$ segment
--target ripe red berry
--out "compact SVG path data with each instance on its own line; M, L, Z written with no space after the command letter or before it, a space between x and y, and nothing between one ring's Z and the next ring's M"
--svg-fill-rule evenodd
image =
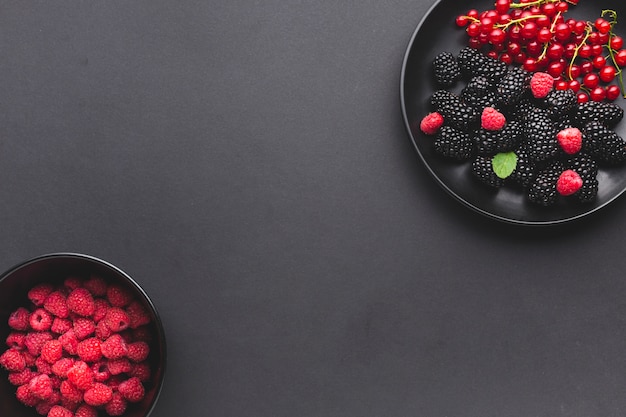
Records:
M589 101L589 97L587 93L583 92L579 92L577 95L577 102L580 104L584 103Z
M554 33L555 38L559 41L563 42L567 41L570 37L572 33L572 28L571 30L570 26L565 23L560 23L555 26Z
M503 14L508 12L510 8L511 0L496 0L495 5L495 9L498 13Z
M118 391L127 401L132 402L138 402L142 400L145 394L145 391L143 385L139 379L135 377L132 377L127 380L121 383L118 387Z
M125 413L127 406L127 402L124 398L119 392L115 391L112 396L112 399L104 406L106 413L110 416L121 416Z
M28 387L32 394L41 400L45 400L52 395L53 391L52 383L50 377L46 374L40 374L31 379L28 385Z
M116 359L120 358L125 357L128 351L127 345L123 338L119 334L115 333L103 342L101 344L101 349L103 356L109 359Z
M77 388L81 390L85 390L90 388L93 384L93 374L89 366L83 361L79 361L81 360L75 362L73 366L68 370L67 376L67 380L73 384Z
M29 300L36 306L42 306L48 296L55 288L50 284L39 284L28 291L27 295Z
M606 90L602 87L597 86L599 87L594 88L589 94L592 101L599 102L603 101L606 97Z
M468 24L470 19L466 16L462 15L458 16L457 16L455 20L457 26L460 27L464 27Z
M73 417L74 413L68 409L59 405L54 405L50 410L47 415L47 417Z
M86 404L81 404L76 410L74 414L74 417L98 417L98 410L94 407L90 406Z
M83 398L86 404L96 407L104 405L108 403L112 398L113 393L112 389L108 386L102 383L95 382L92 387L85 391Z
M611 27L611 25L606 19L602 18L597 18L595 22L594 23L595 28L601 33L599 34L606 34L610 31Z
M583 81L583 85L588 88L591 89L597 87L599 83L599 76L594 73L589 73L584 76Z
M610 48L614 50L618 50L622 48L624 43L623 38L617 35L613 35L615 36L612 36L609 42L609 44Z
M24 358L21 353L17 350L13 349L9 349L3 353L0 357L0 365L8 371L11 372L17 372L21 371L25 369L26 365Z
M568 196L573 194L577 192L583 185L583 181L579 174L572 170L567 170L562 173L557 181L557 189L558 193L564 196Z
M606 65L606 60L605 58L601 56L596 56L592 61L594 68L599 69L600 69Z
M46 361L51 364L53 364L61 359L63 355L63 351L62 344L56 339L48 341L42 346L41 353L41 357Z
M9 327L15 330L22 331L29 329L30 323L30 313L25 307L21 307L16 310L9 316L8 323Z
M77 347L77 352L78 356L82 361L91 363L99 360L102 358L101 343L100 339L93 337L84 340L79 343Z
M66 296L62 292L58 291L54 291L49 294L44 303L44 308L51 313L56 316L61 318L65 318L69 317L69 310L67 306L66 300Z
M562 149L568 154L572 155L580 151L582 147L582 134L580 130L576 128L567 128L557 133L557 140Z
M50 329L52 324L53 318L49 312L42 308L38 308L31 314L29 323L32 329L36 331L46 331Z
M552 43L548 48L546 52L546 56L550 59L555 60L559 59L563 56L564 52L564 46L559 43Z
M626 49L620 49L615 55L615 60L618 66L622 67L626 66Z
M63 357L53 364L51 368L54 375L63 378L67 378L67 373L74 363L74 359L67 357Z
M535 38L538 32L538 27L536 23L532 21L529 21L525 22L521 29L521 34L522 38L527 40L531 40Z
M112 307L123 307L129 304L133 299L133 294L129 290L124 287L115 284L109 286L107 290L107 298Z
M602 81L606 83L612 82L616 75L616 71L614 67L609 65L606 65L600 69L599 76L601 80Z
M611 85L606 88L606 92L607 98L608 100L612 101L616 99L620 96L621 92L619 86L615 85Z
M505 41L506 39L506 34L502 29L498 28L494 28L489 34L489 42L493 44L499 44Z
M89 316L93 315L95 308L94 300L92 294L85 288L76 288L68 295L67 300L67 305L70 311L77 314L81 316Z
M114 332L120 332L128 328L130 324L130 320L127 313L121 308L112 307L107 313L104 319L104 321L109 328Z

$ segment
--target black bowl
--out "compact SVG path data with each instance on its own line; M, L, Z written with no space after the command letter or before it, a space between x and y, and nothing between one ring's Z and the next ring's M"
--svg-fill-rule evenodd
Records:
M8 325L8 319L11 313L21 306L27 306L30 302L27 297L28 290L40 283L60 283L69 276L88 277L93 274L102 277L110 283L121 285L131 290L137 300L143 303L151 317L150 330L153 337L150 355L148 360L151 368L151 379L145 383L146 394L143 400L129 405L123 417L146 417L152 412L161 391L166 365L166 346L164 330L155 306L141 287L128 275L118 268L102 260L87 255L70 253L55 253L34 258L17 265L0 276L0 343L2 352L6 350L5 341L11 330ZM34 417L39 416L34 408L27 407L19 402L15 395L16 388L7 381L7 372L0 368L0 405L1 415L15 417Z
M430 110L429 98L437 88L432 72L432 61L438 53L445 51L457 54L467 43L467 36L464 30L455 26L455 17L466 13L469 9L488 10L493 8L494 0L474 0L470 1L438 0L420 21L409 42L402 66L400 86L402 113L408 133L420 158L436 182L456 200L472 210L493 219L525 226L539 226L560 224L583 218L604 208L623 194L626 190L626 166L603 167L598 174L599 188L597 198L589 204L578 204L564 200L550 207L543 207L530 202L521 189L506 187L495 190L481 184L472 176L470 162L457 163L439 156L434 150L433 139L420 132L419 123ZM614 9L622 18L626 13L626 2L610 0L595 0L571 6L565 17L594 21L604 9ZM626 121L622 121L615 129L619 135L626 138ZM626 27L621 21L615 28L617 34L624 36ZM616 103L624 108L624 100L619 97Z

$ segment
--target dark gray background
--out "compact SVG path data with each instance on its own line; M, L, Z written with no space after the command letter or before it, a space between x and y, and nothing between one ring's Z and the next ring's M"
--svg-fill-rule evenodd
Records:
M484 220L448 197L427 174L406 134L400 113L399 82L403 54L414 28L430 6L430 0L341 2L189 0L6 1L0 3L0 223L0 262L7 268L30 257L57 251L73 251L98 256L122 268L144 286L159 309L168 335L169 367L162 395L152 416L287 417L488 417L623 416L626 412L626 259L624 245L626 199L621 199L588 220L557 228L527 229Z

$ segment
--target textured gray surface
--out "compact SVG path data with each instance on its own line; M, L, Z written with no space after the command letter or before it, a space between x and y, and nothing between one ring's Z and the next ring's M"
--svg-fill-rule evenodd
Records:
M623 416L626 411L625 259L623 252L626 201L622 199L588 221L553 229L527 230L482 219L448 197L422 167L403 127L399 101L399 72L410 35L430 5L430 1L295 2L290 1L129 1L3 2L0 6L0 217L0 262L7 268L27 258L53 251L76 251L100 257L123 269L145 287L160 311L168 336L169 368L161 398L152 416L287 417L434 417Z

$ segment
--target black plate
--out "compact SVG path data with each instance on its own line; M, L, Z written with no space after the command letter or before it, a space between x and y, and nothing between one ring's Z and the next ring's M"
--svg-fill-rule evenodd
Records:
M480 183L472 176L470 163L457 163L436 154L432 146L433 138L425 135L419 129L420 120L430 111L429 98L436 88L432 73L432 61L439 52L447 51L456 55L468 42L464 30L455 26L455 17L473 8L483 11L493 8L494 0L479 0L468 2L453 0L438 0L419 23L412 37L405 55L401 76L401 101L404 120L413 144L428 170L439 184L454 198L468 207L486 216L506 222L525 225L549 225L562 223L581 218L597 211L612 202L626 190L626 166L599 169L599 191L596 200L588 204L580 204L570 201L562 201L551 207L542 207L528 201L522 190L505 187L494 190ZM581 1L579 5L571 7L565 16L594 21L604 9L612 9L618 13L618 20L626 18L626 2L612 0L596 0L592 1ZM615 130L624 138L626 132L626 121L619 124ZM626 32L626 21L616 25L615 32L622 35ZM625 103L621 97L615 102L623 107Z

